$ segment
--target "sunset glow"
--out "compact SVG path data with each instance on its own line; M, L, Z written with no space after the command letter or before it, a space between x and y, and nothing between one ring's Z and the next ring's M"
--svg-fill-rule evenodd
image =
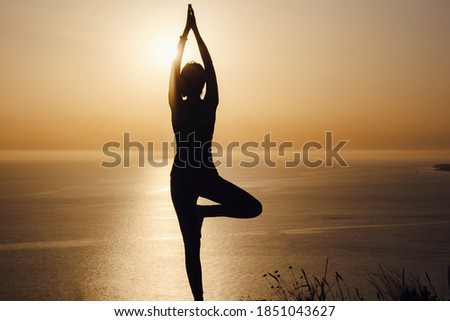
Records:
M450 31L449 3L444 1L385 1L367 2L287 1L281 3L232 1L222 4L200 1L195 3L199 26L212 54L219 81L220 103L215 139L224 142L236 139L260 139L269 131L276 139L296 141L297 146L308 140L321 138L325 131L334 131L337 138L350 140L350 149L448 149L450 136L448 123L450 96L450 47L447 39ZM88 2L32 1L3 1L0 5L0 38L2 42L0 84L1 150L79 149L99 149L105 141L116 139L127 130L140 141L171 140L170 115L167 100L168 81L170 65L176 44L184 26L186 4L176 1L120 2L96 1ZM199 60L198 50L190 34L183 61Z

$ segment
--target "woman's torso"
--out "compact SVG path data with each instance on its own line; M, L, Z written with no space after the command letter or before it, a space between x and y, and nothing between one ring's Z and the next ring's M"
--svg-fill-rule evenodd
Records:
M186 100L181 102L177 109L172 112L172 124L176 142L176 153L171 173L171 176L178 175L187 175L192 174L196 175L203 174L212 174L217 173L213 162L211 150L215 121L215 108L209 107L202 99L194 102Z

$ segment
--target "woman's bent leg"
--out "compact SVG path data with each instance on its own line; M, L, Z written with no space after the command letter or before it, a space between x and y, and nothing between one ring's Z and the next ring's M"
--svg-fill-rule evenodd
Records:
M257 199L247 192L239 187L217 175L208 177L206 184L201 184L201 189L200 196L220 204L218 205L211 205L209 206L197 205L197 211L201 217L214 217L221 216L237 218L252 218L262 214L262 204Z

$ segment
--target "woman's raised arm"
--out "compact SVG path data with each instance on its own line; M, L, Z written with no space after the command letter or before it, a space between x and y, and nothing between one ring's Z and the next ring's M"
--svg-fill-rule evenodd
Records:
M206 45L203 40L200 34L197 26L195 17L194 12L191 6L190 7L192 19L192 29L194 33L203 62L205 68L206 76L206 93L204 99L207 103L215 107L217 107L219 101L217 80L215 71L211 57Z
M168 93L169 104L172 110L176 109L181 99L181 96L179 83L181 63L186 41L187 41L187 36L194 23L195 19L193 16L193 12L189 4L187 15L186 25L178 43L175 56L172 63L169 86L169 95Z

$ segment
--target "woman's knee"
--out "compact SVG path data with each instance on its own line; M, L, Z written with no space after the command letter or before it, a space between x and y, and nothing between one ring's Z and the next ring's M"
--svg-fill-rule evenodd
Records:
M261 215L263 209L262 206L261 202L256 199L257 198L252 198L250 202L247 204L246 209L246 217L249 218L253 218L258 216Z
M199 237L197 237L193 238L185 239L184 242L185 253L189 256L196 256L200 254L201 241Z

